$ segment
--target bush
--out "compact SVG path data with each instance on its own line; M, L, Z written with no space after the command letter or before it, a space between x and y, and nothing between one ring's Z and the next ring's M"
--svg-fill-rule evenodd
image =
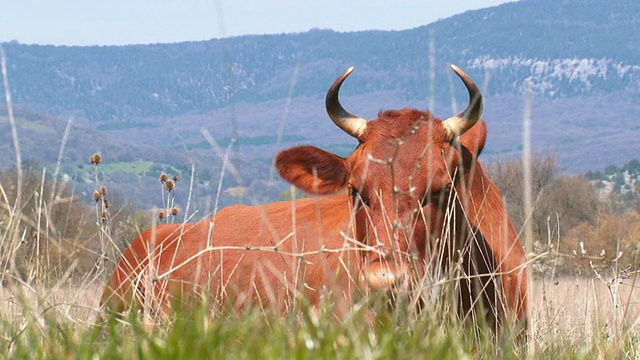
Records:
M571 230L561 244L561 252L577 256L571 264L579 266L583 269L589 271L592 267L597 269L608 268L614 268L623 269L628 267L637 270L638 266L638 257L640 253L640 214L633 210L621 215L609 214L601 215L595 223L582 223Z
M90 248L87 239L96 231L92 229L88 208L74 192L69 183L57 181L34 163L25 163L23 167L22 177L19 181L17 169L0 172L0 184L4 190L0 205L0 219L7 220L1 222L0 227L4 237L1 251L3 271L12 270L13 275L26 280L44 280L51 277L52 273L65 272L75 262L76 267L92 266L86 262L78 263L75 259L88 259L83 249ZM17 192L21 188L20 202ZM16 204L21 205L17 209ZM84 256L80 257L80 251Z
M4 282L16 278L26 282L55 281L65 273L70 276L86 276L96 270L96 265L100 256L99 233L104 230L97 226L96 209L83 202L70 183L55 179L43 168L32 162L23 164L21 183L18 187L18 172L16 168L0 172L0 241L0 255L1 275ZM131 220L135 215L132 206L117 195L110 200L116 205L108 222L109 227L115 229L115 236L132 236L136 231L131 229L136 225ZM123 239L121 244L109 238L110 244L122 247L126 244ZM112 250L110 258L114 259L120 255L112 245ZM21 187L20 208L15 207L18 198L17 192Z
M535 240L544 241L550 236L549 231L550 227L554 229L559 226L564 232L583 222L593 223L599 208L599 204L595 187L586 177L580 176L562 175L555 154L549 154L534 154L531 161L531 190L534 203L531 221L534 232ZM523 192L523 181L524 175L522 163L520 159L508 161L498 161L488 164L487 171L490 177L496 184L505 198L507 207L517 231L522 229L527 219L524 209Z

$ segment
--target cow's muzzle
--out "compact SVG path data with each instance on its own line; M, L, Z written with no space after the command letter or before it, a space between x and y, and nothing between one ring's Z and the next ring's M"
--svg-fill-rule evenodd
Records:
M360 287L369 291L378 292L387 292L391 291L396 292L406 288L408 284L408 277L409 271L407 267L398 265L392 262L376 262L370 264L361 270L359 276Z

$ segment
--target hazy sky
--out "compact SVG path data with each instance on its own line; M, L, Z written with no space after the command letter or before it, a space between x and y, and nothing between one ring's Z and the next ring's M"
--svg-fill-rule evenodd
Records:
M173 42L207 39L249 34L265 34L299 32L315 28L328 28L340 31L349 31L375 29L386 30L402 30L416 27L469 10L493 6L509 1L501 0L329 0L318 1L298 0L0 0L0 41L17 40L22 43L81 45L95 45Z

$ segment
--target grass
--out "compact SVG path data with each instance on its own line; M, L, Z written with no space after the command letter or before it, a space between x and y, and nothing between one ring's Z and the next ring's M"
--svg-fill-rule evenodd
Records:
M105 319L99 302L108 265L99 261L100 266L93 271L76 277L58 273L47 283L39 282L37 278L27 281L5 276L5 285L0 290L0 358L92 358L191 359L232 358L251 359L272 358L399 359L524 358L531 354L531 358L575 359L608 358L633 358L640 356L638 322L640 314L640 297L632 274L619 278L620 272L590 278L570 277L543 277L533 282L531 299L533 331L526 342L519 342L508 332L497 338L476 334L473 327L459 323L447 309L447 299L439 299L418 314L406 305L390 311L377 298L365 298L353 306L347 317L336 319L329 303L319 309L310 309L303 302L286 314L267 309L253 308L239 314L232 309L214 310L205 302L191 311L177 312L168 316L150 316L133 312L123 319ZM101 231L106 248L113 244L107 231ZM10 252L3 252L4 257L16 256Z
M193 359L230 358L255 359L266 358L407 359L524 358L527 353L526 345L517 345L509 335L496 341L489 337L478 340L467 327L443 320L441 315L426 311L419 314L400 310L393 312L379 311L375 321L371 321L370 309L379 309L375 300L368 299L356 305L347 320L337 321L329 309L310 311L303 305L299 310L284 314L254 309L240 315L228 310L213 313L205 304L190 312L183 312L162 320L133 315L121 320L112 319L104 326L94 326L100 314L98 303L102 285L98 283L65 284L57 287L34 289L23 284L2 289L0 296L3 305L0 309L0 358L125 358L164 359L187 358ZM536 358L573 359L608 358L637 358L640 340L636 324L624 331L621 337L614 337L614 312L618 310L611 307L609 290L604 283L592 279L561 278L547 281L538 280L534 283L535 295L532 299L536 333L528 339L535 346ZM621 296L632 294L627 320L633 323L640 313L640 297L628 286L624 286Z
M415 319L407 324L400 312L381 319L372 327L367 319L367 304L363 304L344 322L338 323L327 310L313 317L309 311L293 312L285 316L267 311L251 310L239 317L227 312L212 315L205 305L190 313L183 313L161 323L150 323L133 316L120 323L113 319L102 328L92 327L91 322L97 314L96 287L88 291L61 289L51 294L49 299L24 299L41 305L30 304L31 311L21 312L18 307L13 315L3 314L3 339L10 340L0 356L18 358L61 358L78 357L166 359L185 358L195 359L226 358L254 359L259 358L342 358L346 359L403 358L415 357L439 359L458 358L465 354L478 354L480 350L490 357L496 348L478 349L458 331L447 332L435 324ZM84 296L65 300L77 302L73 306L59 305L51 307L49 311L37 311L41 306L55 299L62 303L66 302L56 296L57 292ZM515 352L500 354L513 358ZM93 314L80 309L94 309ZM76 310L74 315L69 316L69 310ZM5 320L13 318L13 324Z

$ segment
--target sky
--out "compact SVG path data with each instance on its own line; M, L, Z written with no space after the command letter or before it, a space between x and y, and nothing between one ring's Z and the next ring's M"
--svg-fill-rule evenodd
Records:
M325 0L321 1L301 0L0 0L0 42L15 40L25 44L76 45L113 45L163 43L204 40L251 34L270 34L303 32L315 28L343 31L378 30L401 30L415 28L465 11L493 6L508 2L504 0Z

